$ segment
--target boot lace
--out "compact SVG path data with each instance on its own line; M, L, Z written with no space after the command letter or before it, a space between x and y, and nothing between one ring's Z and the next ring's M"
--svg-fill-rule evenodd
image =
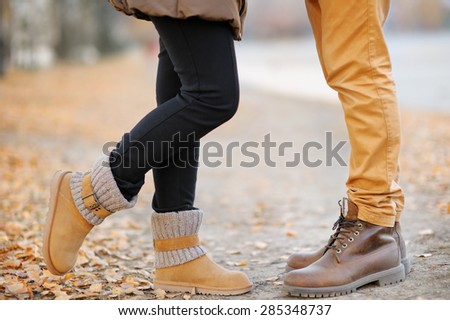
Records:
M332 230L336 230L334 234L330 236L329 242L326 246L327 249L335 250L338 254L342 251L341 247L345 249L348 245L347 242L354 242L354 236L359 235L359 231L354 231L356 227L362 228L362 224L357 220L351 220L345 219L344 213L345 211L345 204L339 199L340 215L338 219L334 224Z

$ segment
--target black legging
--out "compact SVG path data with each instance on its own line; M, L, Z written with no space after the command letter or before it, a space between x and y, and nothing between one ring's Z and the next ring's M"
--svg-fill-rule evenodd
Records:
M151 18L160 36L160 49L156 88L158 107L149 113L128 133L123 136L122 140L111 153L110 162L115 179L123 195L128 199L138 194L144 183L145 174L153 168L155 188L153 207L156 212L164 212L194 209L195 190L198 164L199 139L228 120L235 114L239 101L239 86L232 30L227 22L209 22L194 18L183 20L168 18L153 18Z

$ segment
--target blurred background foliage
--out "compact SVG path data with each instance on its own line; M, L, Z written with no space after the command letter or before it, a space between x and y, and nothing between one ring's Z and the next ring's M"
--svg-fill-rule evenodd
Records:
M60 60L94 63L102 56L117 52L137 44L152 47L157 45L157 36L153 28L147 23L130 18L116 11L104 0L0 0L0 76L12 67L31 69L50 67ZM301 37L309 34L310 30L303 1L295 0L274 1L270 0L252 0L246 25L245 35L246 39L252 39L288 37ZM404 32L431 31L450 27L450 0L392 0L391 16L386 27L389 32Z

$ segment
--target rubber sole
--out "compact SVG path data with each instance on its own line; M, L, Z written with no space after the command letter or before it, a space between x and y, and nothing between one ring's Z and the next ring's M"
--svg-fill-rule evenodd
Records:
M412 268L411 265L410 258L408 257L404 257L406 258L401 259L401 263L403 266L405 270L405 273L406 275L410 273ZM287 266L285 268L286 273L292 271L297 269Z
M65 274L67 272L61 272L57 270L53 264L51 259L49 250L50 246L50 238L49 240L50 231L52 227L58 198L57 195L59 191L62 181L66 174L70 174L70 171L57 171L54 175L52 179L50 191L49 210L47 216L44 232L43 249L43 254L44 260L48 269L52 274L60 276Z
M244 294L248 292L252 289L252 285L244 288L234 289L228 289L206 288L187 284L179 283L167 283L159 281L154 281L155 289L161 289L167 292L185 292L193 294L212 295L231 296Z
M288 286L284 286L282 290L290 296L321 298L332 297L344 295L354 292L360 287L370 283L376 283L380 286L385 286L403 282L405 279L405 270L404 266L400 264L397 267L370 275L345 285L328 287L314 288Z

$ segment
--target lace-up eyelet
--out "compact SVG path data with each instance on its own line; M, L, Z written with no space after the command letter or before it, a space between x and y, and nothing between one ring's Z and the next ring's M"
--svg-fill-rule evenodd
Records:
M345 243L343 243L342 246L344 249L348 247L349 246Z
M359 234L359 231L355 231L353 234L356 236L360 235Z
M338 254L342 252L342 250L338 248L337 250L336 248L336 253L338 253Z
M363 224L362 223L358 223L357 226L360 230L361 229L363 228Z
M349 242L353 242L354 240L353 236L352 238L351 236L348 240Z

